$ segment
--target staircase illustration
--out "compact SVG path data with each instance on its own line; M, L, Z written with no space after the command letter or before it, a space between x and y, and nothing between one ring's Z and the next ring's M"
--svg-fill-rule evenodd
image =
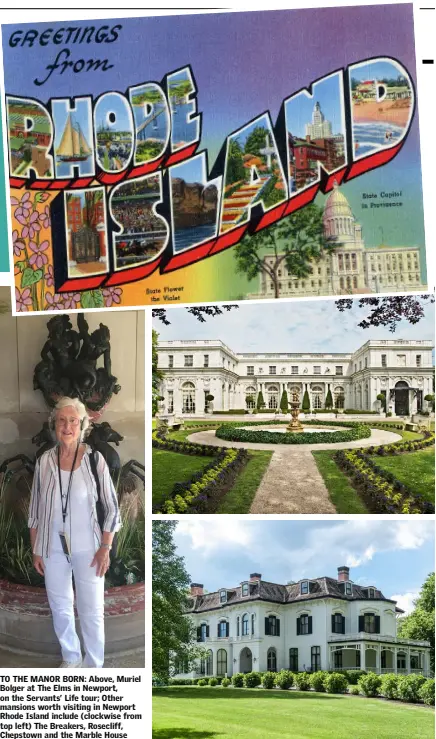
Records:
M227 198L224 199L221 223L221 233L229 230L244 218L246 207L254 200L256 196L259 197L260 193L266 182L270 179L270 175L262 175L254 182L250 184L243 184Z

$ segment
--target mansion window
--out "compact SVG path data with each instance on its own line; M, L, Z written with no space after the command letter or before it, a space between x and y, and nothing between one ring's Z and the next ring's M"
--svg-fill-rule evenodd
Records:
M375 589L373 588L369 588L368 591L368 597L371 598L375 598Z
M227 652L223 649L219 649L217 653L217 675L221 677L226 675L227 671Z
M300 594L304 595L309 593L309 581L305 580L301 582L300 587Z
M217 636L220 638L228 637L229 635L229 623L226 621L221 621L218 623Z
M380 617L372 613L367 613L359 616L359 632L371 633L378 634L380 633Z
M404 653L398 653L397 656L397 669L400 669L405 670L406 668L406 654Z
M307 614L304 614L297 618L297 635L306 635L312 633L312 617Z
M273 386L268 388L267 392L268 396L268 408L271 409L277 409L278 407L278 388L275 386Z
M336 408L344 409L344 401L345 400L344 393L344 389L342 388L336 388L334 392L334 404Z
M197 642L202 642L206 641L206 638L209 637L209 626L206 624L201 624L197 629Z
M204 366L205 368L209 367L209 355L205 354L207 355L204 355Z
M291 369L291 374L296 375L298 375L298 366L292 366Z
M169 355L168 358L168 366L169 368L173 368L174 366L174 357L173 355Z
M333 654L334 658L334 668L337 669L342 669L343 665L342 658L343 654L343 650L341 648L340 650L336 650Z
M269 366L269 374L271 375L275 375L277 374L276 370L276 366Z
M336 366L335 369L335 374L338 375L343 375L343 367L341 366Z
M186 382L182 387L182 412L187 413L195 412L195 385L190 382Z
M189 660L186 658L177 658L175 662L175 670L177 674L184 674L188 673L189 669Z
M243 618L242 619L242 636L248 636L249 634L249 618L248 614L244 614Z
M254 366L247 366L247 375L254 375Z
M289 670L293 672L298 672L298 648L290 648L289 651Z
M227 591L223 589L223 590L220 591L220 603L226 603L227 601Z
M320 375L321 373L321 366L314 366L313 369L313 374L316 375Z
M245 392L245 400L247 409L254 409L256 406L256 391L255 387L248 387Z
M322 404L323 392L321 387L314 387L312 393L312 405L313 409L320 409L322 408Z
M277 656L276 651L273 647L268 650L267 657L267 667L268 671L272 672L276 672L277 670Z
M416 355L416 365L417 367L421 367L421 355Z
M236 634L238 638L240 635L240 617L238 616L236 620Z
M207 654L206 663L206 675L210 676L213 675L213 654L212 650L209 650Z
M312 672L320 671L321 667L321 648L318 646L313 646L311 649L311 668Z
M173 390L169 390L168 393L168 411L169 413L173 413L174 409L174 394Z
M387 356L386 354L382 354L381 357L381 366L383 367L387 367Z
M265 635L274 636L280 636L280 619L273 615L265 617Z
M245 597L249 595L249 584L247 583L243 583L242 586L242 597Z
M193 365L193 355L184 355L184 366L187 367L192 367Z
M345 634L345 618L341 613L332 614L332 623L331 625L332 629L332 633L341 634Z
M251 616L251 634L254 635L255 633L255 616L253 613Z
M345 594L348 595L352 595L352 583L350 582L345 582Z

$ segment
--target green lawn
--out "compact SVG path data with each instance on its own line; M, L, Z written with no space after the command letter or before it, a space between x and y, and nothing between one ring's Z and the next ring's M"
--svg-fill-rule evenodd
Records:
M289 737L295 739L434 739L434 711L430 708L366 698L305 692L287 692L216 688L174 687L154 690L153 711L153 739L282 739Z
M249 513L250 507L262 479L271 460L272 452L266 451L250 451L249 456L249 461L237 479L231 491L228 492L216 513Z
M425 449L400 455L395 457L378 457L374 460L378 466L394 474L397 479L406 484L415 492L422 494L427 500L433 502L435 498L435 451L433 446Z
M198 456L193 456L181 454L175 452L159 450L154 447L152 458L152 479L153 505L157 505L164 501L170 494L176 482L183 482L188 479L196 472L202 469L211 461L212 457Z
M346 513L359 514L363 514L368 512L365 505L345 474L339 468L336 464L333 458L336 451L316 451L312 452L314 458L329 493L330 500L336 508L336 512L342 514Z

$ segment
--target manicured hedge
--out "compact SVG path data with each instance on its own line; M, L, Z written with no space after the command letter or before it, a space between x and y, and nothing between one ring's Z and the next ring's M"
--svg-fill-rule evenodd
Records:
M357 450L340 450L334 456L336 463L350 478L371 512L376 513L400 513L407 514L434 513L434 505L418 493L414 492L403 483L399 481L390 473L377 466L369 455Z
M365 424L356 424L348 430L328 433L322 431L311 433L286 433L263 431L259 431L240 428L226 424L219 427L216 432L216 437L234 442L240 442L270 444L307 444L348 442L364 438L368 438L371 434L370 428ZM345 422L342 426L349 426Z
M344 413L346 414L365 415L380 415L379 411L364 410L358 409L344 409Z
M216 456L220 450L216 446L199 444L175 440L171 439L170 435L160 429L159 429L152 432L152 446L167 451L171 451L189 455L208 456Z

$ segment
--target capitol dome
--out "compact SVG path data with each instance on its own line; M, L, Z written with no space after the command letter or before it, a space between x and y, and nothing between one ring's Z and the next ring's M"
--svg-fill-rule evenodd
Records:
M340 190L336 180L333 186L333 190L327 199L325 204L323 216L323 222L324 232L327 237L333 237L338 240L349 242L350 238L354 240L355 232L355 220L350 206L345 196Z
M353 214L350 206L345 196L341 191L336 181L333 186L333 190L326 201L324 211L324 219L341 216L349 217L353 218Z

